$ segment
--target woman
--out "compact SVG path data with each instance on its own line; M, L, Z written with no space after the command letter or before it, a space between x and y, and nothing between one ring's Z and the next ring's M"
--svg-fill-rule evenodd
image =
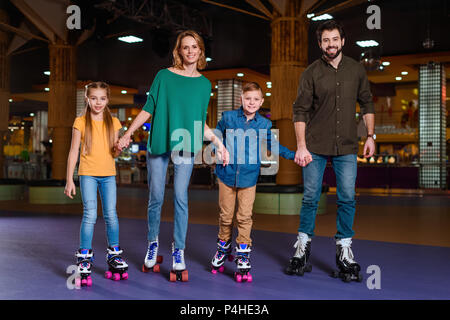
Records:
M148 211L148 248L143 267L144 272L151 268L156 272L158 271L157 258L161 208L164 200L165 178L170 156L174 164L174 241L172 245L173 266L170 281L180 280L187 281L188 277L184 257L185 242L188 222L188 188L194 162L194 156L202 147L203 136L214 143L225 166L228 160L228 154L222 142L214 136L212 130L205 124L211 89L211 82L197 71L204 69L206 65L205 50L202 38L194 31L187 30L178 35L173 54L173 63L172 67L160 70L155 77L148 95L147 101L142 110L135 119L126 133L119 141L119 150L127 146L134 131L139 128L152 116L152 123L147 146L148 151L147 162L149 194Z

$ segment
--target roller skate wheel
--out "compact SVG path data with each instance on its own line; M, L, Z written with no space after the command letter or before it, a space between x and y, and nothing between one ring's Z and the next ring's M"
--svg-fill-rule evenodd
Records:
M157 256L157 263L161 264L163 261L163 256Z
M306 272L311 272L312 270L312 265L307 265L305 269Z
M212 267L211 273L213 274L217 274L217 270L213 268Z
M81 282L81 286L86 286L87 284L87 279L82 279Z
M113 276L111 271L106 271L104 275L106 279L111 279L112 277Z
M157 263L153 268L153 272L155 273L159 273L160 271L160 267Z
M330 273L331 277L336 278L338 278L339 274L336 270L333 270L331 274Z
M296 274L299 276L303 276L304 274L304 270L300 268L296 271Z
M359 275L358 273L357 282L362 282L363 281L363 277L360 273Z
M149 268L146 267L145 264L143 264L141 270L142 272L147 273L149 272Z
M236 282L241 283L242 281L242 275L238 274L240 273L235 273L235 278Z
M121 277L122 280L127 280L129 276L127 272L126 272L122 274Z
M226 267L223 266L219 267L218 271L221 273L223 273L225 269L225 268Z
M89 276L87 279L86 285L89 287L93 286L92 285L92 278Z
M248 277L247 275L243 275L242 278L243 281L247 281Z
M175 273L171 271L170 273L170 277L169 278L170 282L176 282L176 275Z
M120 279L120 274L118 273L114 273L112 276L112 280L115 281L119 281Z
M247 282L250 282L248 283L252 282L253 279L251 274L249 273L247 277Z
M187 282L188 280L188 272L189 271L185 270L181 272L181 281L183 282Z
M348 283L349 282L351 281L351 275L347 273L346 272L343 276L343 281Z

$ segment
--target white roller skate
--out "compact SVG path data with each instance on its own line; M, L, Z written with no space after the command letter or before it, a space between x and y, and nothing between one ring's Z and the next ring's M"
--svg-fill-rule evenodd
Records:
M341 239L336 239L336 264L339 269L332 272L332 277L337 278L341 278L345 282L349 282L353 280L359 282L363 281L363 277L360 273L361 268L359 264L354 260L354 256L351 248L352 240L351 238L345 238Z
M108 271L105 272L105 278L114 280L115 281L124 280L128 279L128 275L127 271L128 269L128 265L123 259L121 255L123 252L118 245L113 247L108 247L107 250L106 258L108 266Z
M181 249L175 248L174 243L172 243L172 254L173 262L172 269L170 272L170 281L173 282L177 281L187 282L188 280L188 270L186 270L186 266L184 256L184 249Z
M306 233L300 232L298 234L297 240L294 245L294 247L296 250L293 257L290 259L289 264L284 271L289 275L293 275L294 274L298 275L303 276L304 272L312 272L312 266L308 262L311 250L311 239Z
M248 282L252 282L252 276L250 273L251 265L249 260L250 256L251 249L248 244L240 244L235 248L236 254L235 259L237 270L234 275L235 280L238 282L246 281Z
M142 267L142 272L148 273L151 269L154 273L160 272L160 268L159 264L163 262L163 257L159 255L158 254L158 250L159 244L158 237L157 239L153 241L149 241L145 258L144 263Z
M94 259L93 250L91 249L79 249L75 254L77 261L78 270L77 271L79 275L75 279L75 287L89 286L88 287L92 286L92 282L91 273L92 263Z
M228 261L233 261L234 259L233 255L231 255L231 240L225 241L218 239L217 242L217 250L211 262L212 266L212 274L216 274L218 270L219 272L223 273L225 268L224 267L225 260L228 259Z

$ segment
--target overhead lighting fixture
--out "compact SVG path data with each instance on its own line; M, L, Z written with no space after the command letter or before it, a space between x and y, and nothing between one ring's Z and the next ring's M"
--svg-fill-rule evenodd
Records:
M379 46L379 43L377 41L373 40L364 40L362 41L356 41L356 44L361 47L374 47Z
M44 90L47 92L51 91L50 90L47 86Z
M132 43L143 42L143 39L133 36L126 36L122 37L119 37L118 40L128 43Z
M323 15L311 17L313 18L310 20L317 21L326 20L333 19L333 17L331 15L327 14L323 14Z
M50 71L44 71L44 75L50 76L49 75L51 74Z
M32 117L34 117L36 115L33 113L28 114Z
M271 93L269 91L267 94L266 92L266 96L271 96Z
M390 64L390 62L388 61L383 61L382 64L384 66L389 66Z
M239 77L243 77L244 75L244 73L237 73L238 78Z
M408 72L406 71L402 71L401 74L404 75L408 75Z
M309 13L311 14L307 14L307 18L309 19L315 16L315 14L313 13Z
M13 99L9 99L10 104L12 101L13 103Z
M126 90L122 90L121 93L123 94L127 94L127 91Z
M206 61L208 62L211 62L212 60L212 58L208 57L206 57Z
M214 93L211 93L210 96L214 96Z
M402 80L402 77L398 76L399 77L395 77L395 80L399 81Z
M127 117L128 121L132 121L132 117L128 117L128 119Z

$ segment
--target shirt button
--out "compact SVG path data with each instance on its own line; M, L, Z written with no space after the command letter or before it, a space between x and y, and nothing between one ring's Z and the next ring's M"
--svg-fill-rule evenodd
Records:
M340 98L340 96L337 96L337 98Z
M339 107L338 109L337 107L337 111L340 111Z
M338 124L341 122L337 121L337 125Z
M335 136L338 138L339 138L339 136Z
M338 81L336 85L339 86L340 84Z

